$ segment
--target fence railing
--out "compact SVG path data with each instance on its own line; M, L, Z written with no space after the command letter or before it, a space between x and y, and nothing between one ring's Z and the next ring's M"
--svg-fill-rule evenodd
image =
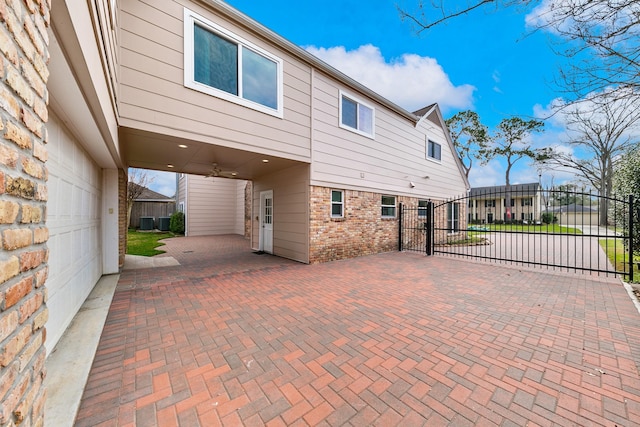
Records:
M634 277L633 245L638 252L638 222L640 211L634 204L633 197L604 197L591 193L552 189L544 190L534 186L514 186L513 188L494 191L478 189L466 195L443 201L428 201L420 206L403 205L400 210L400 226L399 249L462 257L477 258L497 262L540 266L548 268Z

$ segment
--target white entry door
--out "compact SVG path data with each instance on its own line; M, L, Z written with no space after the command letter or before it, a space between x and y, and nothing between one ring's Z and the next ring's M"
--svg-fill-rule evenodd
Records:
M273 190L265 191L260 193L260 238L259 242L260 250L269 253L273 253Z

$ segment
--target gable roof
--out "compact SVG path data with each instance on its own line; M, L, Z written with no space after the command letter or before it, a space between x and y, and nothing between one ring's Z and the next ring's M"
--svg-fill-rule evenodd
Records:
M434 115L436 116L436 120L442 129L455 161L459 171L464 181L466 190L470 188L470 184L462 165L462 161L459 157L445 121L442 115L439 105L436 102L414 112L415 115L420 117L415 127L417 127L430 116Z
M507 190L506 185L501 185L499 186L495 186L477 187L471 188L469 197L494 196L497 194L506 194ZM510 185L510 191L515 196L526 196L535 195L540 189L540 183L526 183L524 184L518 184Z
M597 209L593 208L589 206L579 205L572 203L573 204L559 206L555 206L549 210L552 212L569 213L598 213Z
M129 185L133 186L138 189L142 188L140 195L134 201L157 201L170 202L175 200L171 197L169 197L154 191L146 187L141 186L138 184L130 181Z

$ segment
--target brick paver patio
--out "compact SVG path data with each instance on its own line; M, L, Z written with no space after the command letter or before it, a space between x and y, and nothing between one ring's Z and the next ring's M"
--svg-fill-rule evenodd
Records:
M234 235L214 238L181 238L168 243L169 253L181 261L181 266L123 272L120 279L77 418L78 426L351 425L355 426L494 425L632 426L640 423L640 315L619 281L582 275L558 274L409 253L392 253L309 266L266 255L252 255L245 240ZM210 253L221 255L212 262Z

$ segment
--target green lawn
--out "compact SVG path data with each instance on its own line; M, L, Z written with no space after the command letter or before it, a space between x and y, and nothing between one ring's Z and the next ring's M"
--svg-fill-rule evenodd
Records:
M615 267L616 271L628 271L628 261L629 263L628 253L624 247L622 239L603 239L598 241L605 252L610 261ZM632 279L630 281L628 276L625 276L625 280L631 282L640 282L640 268L638 268L638 264L640 261L640 255L634 255L634 274Z
M481 225L469 225L472 227L483 227L488 229L488 231L497 232L509 231L516 232L541 233L551 233L574 234L582 234L581 230L574 228L561 226L557 224L526 225L516 224L483 224Z
M160 240L171 237L175 237L173 233L163 232L164 233L146 232L142 232L131 230L129 230L127 240L127 254L134 255L149 256L153 256L158 254L165 253L165 251L155 249L165 244L160 241Z

